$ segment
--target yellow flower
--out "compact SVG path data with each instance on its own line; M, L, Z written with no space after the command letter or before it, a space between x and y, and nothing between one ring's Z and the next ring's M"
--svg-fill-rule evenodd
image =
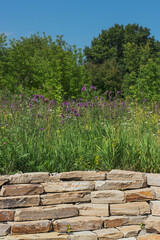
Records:
M1 128L4 129L4 127Z

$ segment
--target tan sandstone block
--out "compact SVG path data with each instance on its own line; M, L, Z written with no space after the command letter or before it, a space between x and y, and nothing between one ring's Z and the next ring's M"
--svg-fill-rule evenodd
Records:
M113 203L123 203L124 201L124 193L123 191L115 190L108 190L104 191L99 191L91 192L91 202L94 203L98 204Z
M11 226L8 224L4 224L0 223L0 236L5 236L9 234L10 232Z
M128 225L137 225L140 224L138 225L145 224L145 222L147 218L147 216L143 216L139 215L140 216L130 216L129 218Z
M95 190L120 190L141 188L146 186L145 182L140 180L135 180L131 181L127 180L107 180L105 181L95 181Z
M27 173L21 174L17 173L19 174L10 175L9 178L9 183L12 184L23 184L36 183L40 183L47 182L49 178L49 173L45 172L37 172L33 173Z
M0 208L10 208L23 207L38 206L39 204L40 199L39 195L32 195L30 196L22 196L6 197L0 197Z
M135 202L133 203L116 204L111 204L110 207L110 214L113 215L141 215L150 214L150 207L148 203L146 202Z
M44 188L45 192L64 192L81 191L94 190L95 186L94 182L90 181L80 181L82 182L74 181L66 181L64 182L60 181L62 182L47 183L43 183Z
M109 216L109 208L108 204L76 204L78 205L74 205L79 209L79 215L82 216Z
M89 171L73 171L71 172L65 172L60 174L60 179L63 180L73 180L77 181L81 180L80 181L101 180L105 180L106 178L107 172L103 172Z
M156 234L146 234L145 236L141 236L136 239L138 240L160 240L160 235Z
M118 230L122 232L125 238L130 237L137 237L138 233L141 231L141 227L138 225L130 225L132 226L127 226L117 227Z
M96 217L90 217L82 216L84 217L78 216L80 217L68 218L54 221L53 223L53 227L55 232L67 232L67 230L68 230L72 232L77 231L81 231L94 230L102 228L103 221L100 218Z
M59 206L56 205L51 207L44 206L46 207L36 207L20 209L16 209L15 212L15 216L14 220L17 221L23 221L36 220L55 219L71 217L78 216L78 208L72 205L73 206L67 205L62 206L64 205Z
M114 180L128 180L133 181L138 180L146 182L146 175L145 173L130 171L120 170L114 169L116 170L111 170L107 175L107 179Z
M96 233L98 236L98 240L115 240L123 237L123 233L118 230L114 228L110 228L106 229L101 229L93 232Z
M158 174L148 173L147 176L147 184L151 186L160 186L160 174Z
M160 233L160 217L154 216L149 216L146 221L145 224L145 225L147 232Z
M152 201L150 202L152 213L152 215L156 216L160 216L160 201Z
M44 192L43 186L39 184L19 184L15 185L6 185L2 186L1 192L1 196L14 196L29 195L33 195L40 194Z
M12 234L32 234L44 232L48 232L52 230L52 225L50 221L46 220L42 221L34 221L20 222L16 222L12 223Z
M111 217L103 218L102 219L104 223L104 228L113 228L118 227L123 225L127 225L128 221L129 221L129 217L127 216L109 216Z
M69 240L69 235L67 234L58 233L54 232L46 232L48 233L43 233L31 234L15 235L10 235L2 239L5 240Z
M125 194L125 201L128 202L144 201L148 201L156 199L155 198L155 191L153 189L149 188L142 188L144 189L129 190L124 192Z
M5 183L9 181L9 176L5 175L1 176L0 177L0 186L1 186Z
M81 232L74 232L70 234L69 239L70 240L97 240L97 234L94 233L90 231L83 231Z
M90 202L91 200L91 193L89 192L85 192L81 191L79 192L73 192L59 193L49 194L41 195L41 205L47 205L58 204L69 203L86 202Z
M7 210L3 209L0 209L0 222L12 221L14 218L14 210L5 209Z

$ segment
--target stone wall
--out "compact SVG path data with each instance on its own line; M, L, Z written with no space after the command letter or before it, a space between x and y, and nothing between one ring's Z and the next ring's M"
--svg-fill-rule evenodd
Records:
M147 240L160 239L160 174L148 174L137 172L117 170L113 170L108 172L84 171L71 172L48 174L50 173L32 173L18 174L6 176L0 176L0 239L9 240L67 240L104 240L113 239Z

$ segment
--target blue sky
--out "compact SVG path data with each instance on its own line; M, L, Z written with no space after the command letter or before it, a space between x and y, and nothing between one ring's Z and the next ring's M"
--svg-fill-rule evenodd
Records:
M116 23L126 25L135 23L151 29L151 35L155 36L155 39L160 41L160 0L0 0L0 33L6 33L9 38L14 38L18 39L22 36L29 36L39 31L41 35L44 31L48 37L50 34L55 41L57 35L64 35L63 39L72 45L74 44L82 49L86 46L89 46L93 38L98 36L102 29L108 29Z

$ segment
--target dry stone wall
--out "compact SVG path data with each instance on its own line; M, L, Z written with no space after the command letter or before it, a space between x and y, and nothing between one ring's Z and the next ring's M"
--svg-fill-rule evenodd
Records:
M0 239L7 240L110 240L121 239L136 240L156 240L160 239L160 174L149 174L138 172L118 170L113 170L109 172L83 171L48 174L50 173L28 173L5 176L0 176Z

